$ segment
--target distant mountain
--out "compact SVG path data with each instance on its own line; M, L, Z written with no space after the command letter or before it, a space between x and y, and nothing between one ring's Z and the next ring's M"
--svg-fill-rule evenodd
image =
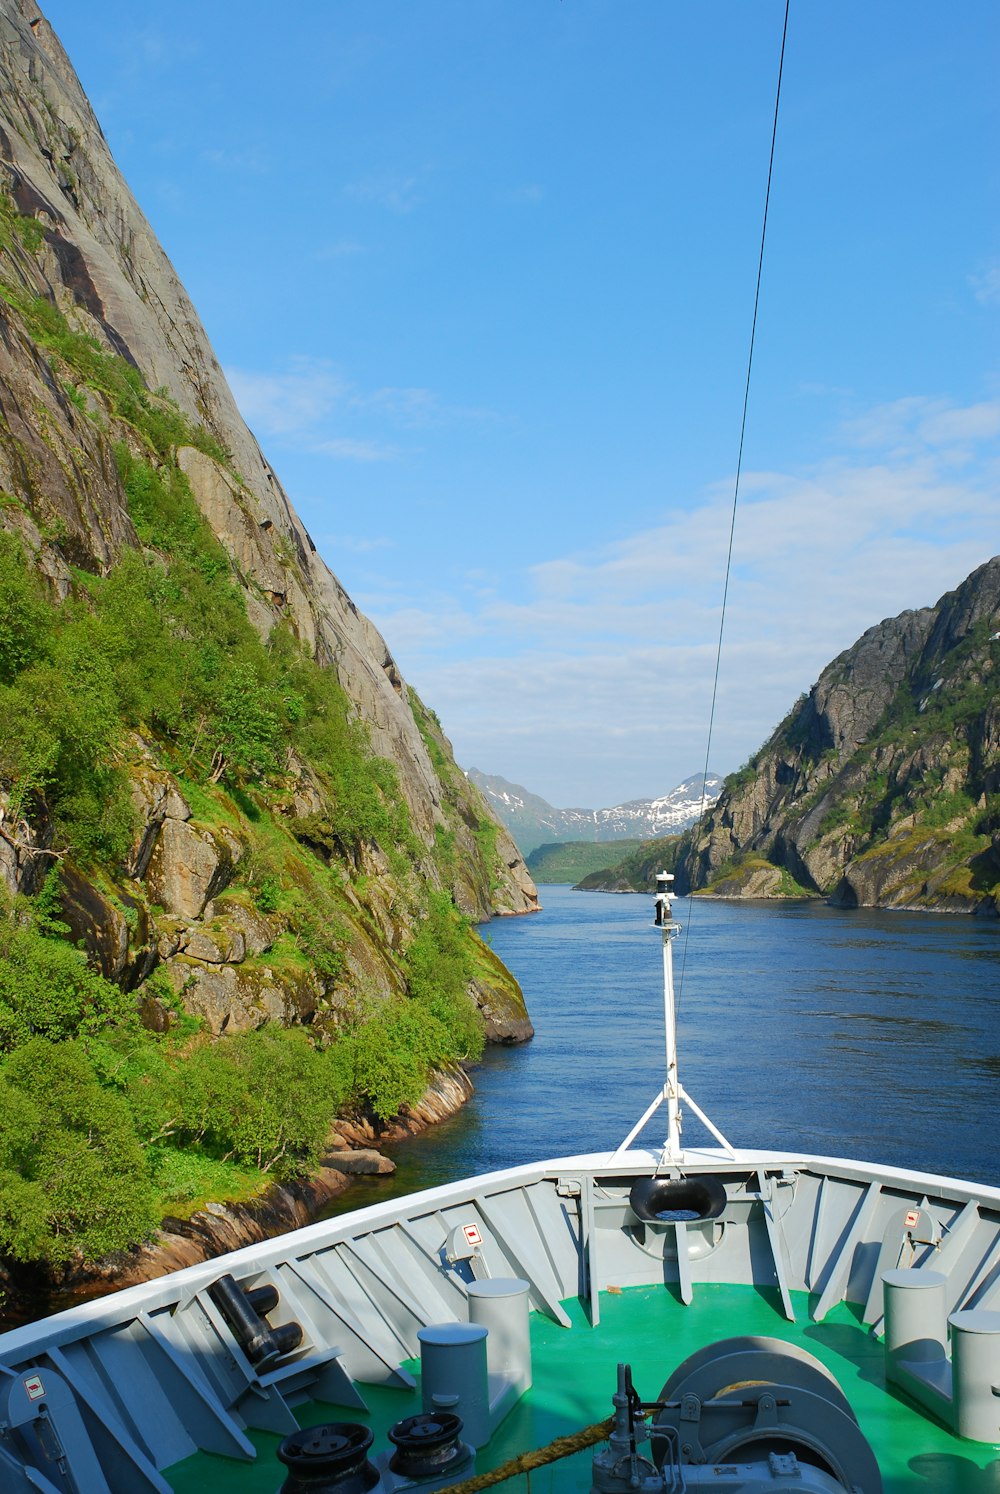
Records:
M471 767L466 776L479 788L524 855L542 844L572 841L609 842L621 840L644 840L677 833L695 823L702 809L703 774L693 775L660 798L630 801L608 808L592 810L579 808L557 809L539 796L496 775L488 775ZM714 803L721 791L723 779L712 772L705 778L708 807Z

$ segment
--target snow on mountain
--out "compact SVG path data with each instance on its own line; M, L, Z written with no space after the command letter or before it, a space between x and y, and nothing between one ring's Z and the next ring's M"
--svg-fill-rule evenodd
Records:
M678 833L696 821L703 807L702 792L703 775L697 774L686 779L665 795L651 799L629 801L612 807L591 810L579 808L558 809L520 785L514 784L497 775L489 775L471 767L466 775L483 792L497 815L510 831L524 856L541 844L580 840L599 842L644 839ZM706 779L705 807L713 805L721 790L723 778L710 772Z

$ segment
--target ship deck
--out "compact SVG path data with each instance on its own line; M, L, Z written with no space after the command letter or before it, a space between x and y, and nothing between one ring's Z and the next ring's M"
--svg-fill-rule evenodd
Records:
M563 1302L573 1326L568 1330L538 1312L530 1315L534 1384L477 1457L476 1471L482 1473L521 1453L609 1416L618 1360L631 1363L634 1383L643 1399L655 1400L671 1371L697 1348L735 1333L768 1335L796 1343L821 1360L841 1384L872 1447L882 1473L885 1494L975 1494L1000 1489L999 1449L958 1439L885 1385L882 1344L861 1324L859 1307L841 1302L819 1323L810 1320L808 1293L792 1292L796 1322L786 1321L777 1293L745 1285L698 1283L691 1306L684 1306L670 1286L647 1286L600 1293L600 1325L591 1327L583 1304L576 1297ZM255 1464L199 1453L164 1471L174 1494L257 1494L274 1494L285 1474L277 1458L278 1436L254 1430L249 1435L258 1452ZM341 1419L368 1423L374 1431L373 1454L387 1446L386 1430L395 1422L420 1410L418 1392L360 1385L369 1407L368 1414L312 1403L297 1409L303 1426ZM569 1494L590 1489L590 1449L530 1474L516 1477L503 1486L514 1494ZM406 1365L419 1380L419 1362Z

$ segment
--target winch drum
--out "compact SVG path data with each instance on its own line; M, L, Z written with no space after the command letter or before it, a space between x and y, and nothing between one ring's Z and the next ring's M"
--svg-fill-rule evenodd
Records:
M763 1463L775 1455L793 1453L799 1462L831 1475L845 1489L881 1494L881 1478L874 1455L840 1386L828 1370L807 1351L773 1338L738 1337L707 1346L685 1360L669 1377L657 1400L663 1404L651 1426L653 1462L660 1468L676 1446L682 1463Z

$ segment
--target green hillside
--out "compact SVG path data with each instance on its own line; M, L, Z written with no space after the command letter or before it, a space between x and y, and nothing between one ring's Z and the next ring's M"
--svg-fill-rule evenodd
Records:
M658 871L672 871L676 864L679 850L684 836L668 836L634 844L626 849L626 854L612 865L597 869L580 880L574 889L611 892L652 892L655 888L655 876Z
M535 848L526 859L526 865L537 883L563 883L574 884L587 875L603 870L640 845L638 840L600 843L577 841L544 844Z

